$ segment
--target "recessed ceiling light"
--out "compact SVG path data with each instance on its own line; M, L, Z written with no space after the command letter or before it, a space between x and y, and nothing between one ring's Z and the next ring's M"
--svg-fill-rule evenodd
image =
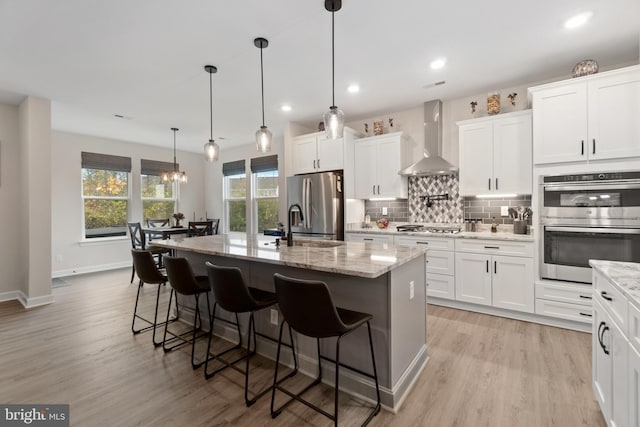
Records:
M572 17L566 21L565 22L564 26L568 29L573 29L578 27L586 23L593 14L593 13L589 11L577 15Z
M293 108L289 105L282 105L281 108L282 111L287 112L291 111L292 109Z
M355 84L351 84L347 89L349 93L355 93L359 92L360 88L359 85Z
M430 65L431 69L440 69L444 67L446 63L446 58L438 58L431 62Z

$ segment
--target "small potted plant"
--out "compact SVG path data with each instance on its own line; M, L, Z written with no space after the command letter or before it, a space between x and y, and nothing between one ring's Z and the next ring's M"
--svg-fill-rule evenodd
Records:
M184 214L180 212L178 212L173 214L173 217L175 221L175 228L181 227L180 222L182 220L185 218Z

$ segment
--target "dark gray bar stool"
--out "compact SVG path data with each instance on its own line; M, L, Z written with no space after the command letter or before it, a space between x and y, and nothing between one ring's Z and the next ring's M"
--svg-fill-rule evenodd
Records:
M180 334L169 331L168 324L165 328L164 338L162 343L164 351L168 352L188 343L192 345L191 354L191 362L194 370L200 367L205 361L195 363L195 344L197 339L205 336L209 333L203 333L197 336L197 332L201 327L201 316L199 311L200 295L203 293L207 303L207 313L211 313L210 305L208 295L210 291L209 281L207 276L195 276L187 259L182 257L165 256L164 261L169 281L172 288L169 301L169 308L167 312L167 322L169 319L172 299L175 293L185 296L195 296L195 310L193 328L192 332L188 331ZM193 336L189 339L184 337L191 333ZM173 335L167 340L167 334Z
M244 393L246 406L254 405L257 399L271 390L270 386L254 394L253 398L249 399L249 366L250 357L256 353L256 335L273 340L272 338L256 332L254 317L255 312L275 305L277 301L276 294L274 293L247 286L242 276L241 270L236 267L217 266L209 262L206 262L210 284L213 289L215 300L213 311L211 315L211 326L208 345L208 355L205 365L205 378L209 379L219 372L227 368L231 368L245 375ZM239 338L238 344L217 354L210 353L213 330L213 326L215 319L221 320L236 326ZM237 313L250 313L247 336L247 349L244 355L230 362L220 358L225 354L242 346L242 336ZM235 314L236 321L232 322L215 316L218 305L226 311ZM224 366L209 372L209 362L215 360L221 362ZM246 359L245 370L240 370L235 364ZM297 359L294 359L295 367L294 371L284 378L292 376L297 372ZM292 339L292 333L289 327L290 338Z
M297 279L275 274L274 279L279 306L284 318L280 328L271 404L271 412L272 418L277 417L285 407L295 400L300 402L331 419L338 426L339 394L339 367L343 367L375 380L377 399L376 404L362 425L367 425L380 410L380 394L371 333L370 321L373 317L369 314L339 308L335 306L326 283L319 281ZM299 393L295 394L283 388L277 378L283 327L285 322L298 333L317 339L319 373L317 378ZM366 323L367 327L372 361L373 375L340 363L340 343L343 337ZM330 414L301 397L307 391L312 387L320 383L322 379L321 359L335 362L335 381L334 414ZM320 354L320 338L337 337L335 361ZM276 389L292 397L278 409L274 409Z

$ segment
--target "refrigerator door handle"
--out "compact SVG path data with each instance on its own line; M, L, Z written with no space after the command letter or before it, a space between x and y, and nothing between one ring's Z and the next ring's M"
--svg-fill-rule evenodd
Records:
M304 213L305 223L306 228L309 229L312 227L312 217L311 219L312 213L312 182L311 178L307 178L307 203L305 207L306 212Z

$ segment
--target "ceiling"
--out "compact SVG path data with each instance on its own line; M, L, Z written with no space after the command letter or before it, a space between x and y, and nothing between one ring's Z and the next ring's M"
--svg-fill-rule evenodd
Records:
M266 124L277 137L289 121L317 123L331 104L331 17L322 0L182 0L0 0L0 102L18 103L25 94L52 99L52 124L55 129L168 147L173 146L171 127L178 127L178 149L199 152L209 138L209 74L202 69L207 63L219 67L213 78L213 133L222 148L251 143L260 124L260 55L252 40L259 35L270 40L264 54ZM568 75L575 62L591 57L603 66L639 61L640 2L636 0L545 0L526 2L509 0L441 2L420 0L344 0L342 9L335 14L336 48L336 104L343 110L348 121L414 107L429 99L454 99L514 85ZM567 18L584 11L594 12L587 25L570 31L562 25ZM447 57L447 65L441 70L431 70L429 64L437 57ZM346 93L348 84L359 83L361 90L356 94ZM281 112L281 104L292 105L292 112ZM428 85L444 80L446 84L432 88Z

